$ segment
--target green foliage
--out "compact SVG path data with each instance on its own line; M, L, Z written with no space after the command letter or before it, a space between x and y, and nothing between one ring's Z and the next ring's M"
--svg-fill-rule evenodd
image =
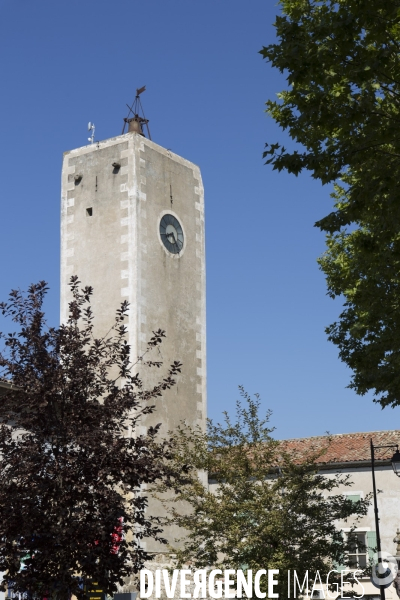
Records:
M326 329L330 338L339 348L341 358L354 370L351 386L361 395L373 389L376 401L383 406L400 404L400 310L399 306L400 266L400 137L398 133L400 118L400 0L281 0L282 13L275 22L279 43L263 48L260 54L283 73L287 74L288 88L278 95L278 101L267 101L267 111L283 129L287 129L291 138L301 146L299 150L289 151L277 144L267 144L264 155L273 168L297 174L305 168L324 184L333 182L335 210L316 224L327 236L327 250L318 262L326 276L329 296L344 298L344 309L338 321Z
M339 485L351 486L347 477L336 475L325 477L318 473L318 461L323 453L312 449L300 458L283 451L281 443L271 437L272 430L269 426L269 412L263 420L259 415L259 398L253 399L241 389L243 403L237 402L236 420L232 420L226 412L222 424L209 421L207 433L182 426L175 438L177 465L188 464L192 465L191 480L180 488L176 497L164 500L172 522L185 529L180 545L171 549L176 556L178 567L187 562L195 568L211 567L225 569L280 569L280 597L286 597L287 584L285 580L287 570L296 569L299 575L308 569L311 575L318 570L323 578L335 565L347 564L346 555L348 548L336 523L356 519L366 513L369 499L355 502L335 492ZM209 486L204 477L204 471L208 471Z

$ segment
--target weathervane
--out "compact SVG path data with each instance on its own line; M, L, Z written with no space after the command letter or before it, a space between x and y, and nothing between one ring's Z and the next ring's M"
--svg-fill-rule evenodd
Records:
M136 95L132 106L127 105L129 110L128 115L124 120L124 126L123 124L122 134L124 134L126 125L128 124L128 132L134 132L138 133L144 137L143 129L142 125L145 125L147 130L148 137L151 141L150 129L149 131L148 121L145 117L142 105L140 99L140 94L144 92L147 87L144 86L136 90ZM129 117L132 112L133 116Z

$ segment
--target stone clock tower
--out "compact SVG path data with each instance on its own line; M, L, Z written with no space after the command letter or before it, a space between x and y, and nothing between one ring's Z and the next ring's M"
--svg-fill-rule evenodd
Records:
M115 311L124 299L130 302L128 332L133 359L142 354L153 330L164 329L167 336L160 348L164 367L178 359L184 366L177 385L167 392L157 405L156 422L161 422L165 434L184 420L191 425L205 426L206 409L205 278L204 201L201 174L197 166L156 144L137 132L131 131L123 135L64 153L62 177L61 218L61 321L66 320L70 296L68 284L71 275L77 275L82 284L94 287L93 302L96 336L105 335L112 324Z

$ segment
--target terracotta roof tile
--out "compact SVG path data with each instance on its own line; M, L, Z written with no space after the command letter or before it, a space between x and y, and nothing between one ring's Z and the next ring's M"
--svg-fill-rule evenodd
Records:
M310 452L318 451L327 448L327 450L318 462L322 464L333 464L338 463L370 461L370 441L372 437L374 446L393 444L400 444L400 430L392 430L388 431L380 431L361 433L338 434L336 435L282 440L283 449L290 454L294 453L301 457ZM394 451L389 448L377 450L375 455L376 461L389 460L392 456Z

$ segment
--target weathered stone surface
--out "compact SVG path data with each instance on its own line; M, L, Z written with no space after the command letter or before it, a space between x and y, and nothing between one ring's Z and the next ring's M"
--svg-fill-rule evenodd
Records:
M204 196L200 171L197 166L135 133L129 133L64 153L62 177L61 220L61 321L66 321L70 297L68 283L71 275L77 275L82 283L94 287L93 304L96 336L104 336L109 330L117 309L124 298L130 302L128 333L133 362L142 355L154 330L164 329L167 337L154 360L162 360L166 366L177 360L184 364L176 386L157 401L156 411L140 427L161 423L164 436L183 420L193 426L205 427L206 409L205 269ZM184 235L184 246L179 254L171 254L162 243L159 229L161 217L166 214L174 215L180 222ZM161 372L153 368L144 382L149 386L158 379ZM155 501L150 501L149 514L160 514L161 508ZM177 531L166 531L167 537L176 538ZM159 546L150 544L148 550L161 551Z

